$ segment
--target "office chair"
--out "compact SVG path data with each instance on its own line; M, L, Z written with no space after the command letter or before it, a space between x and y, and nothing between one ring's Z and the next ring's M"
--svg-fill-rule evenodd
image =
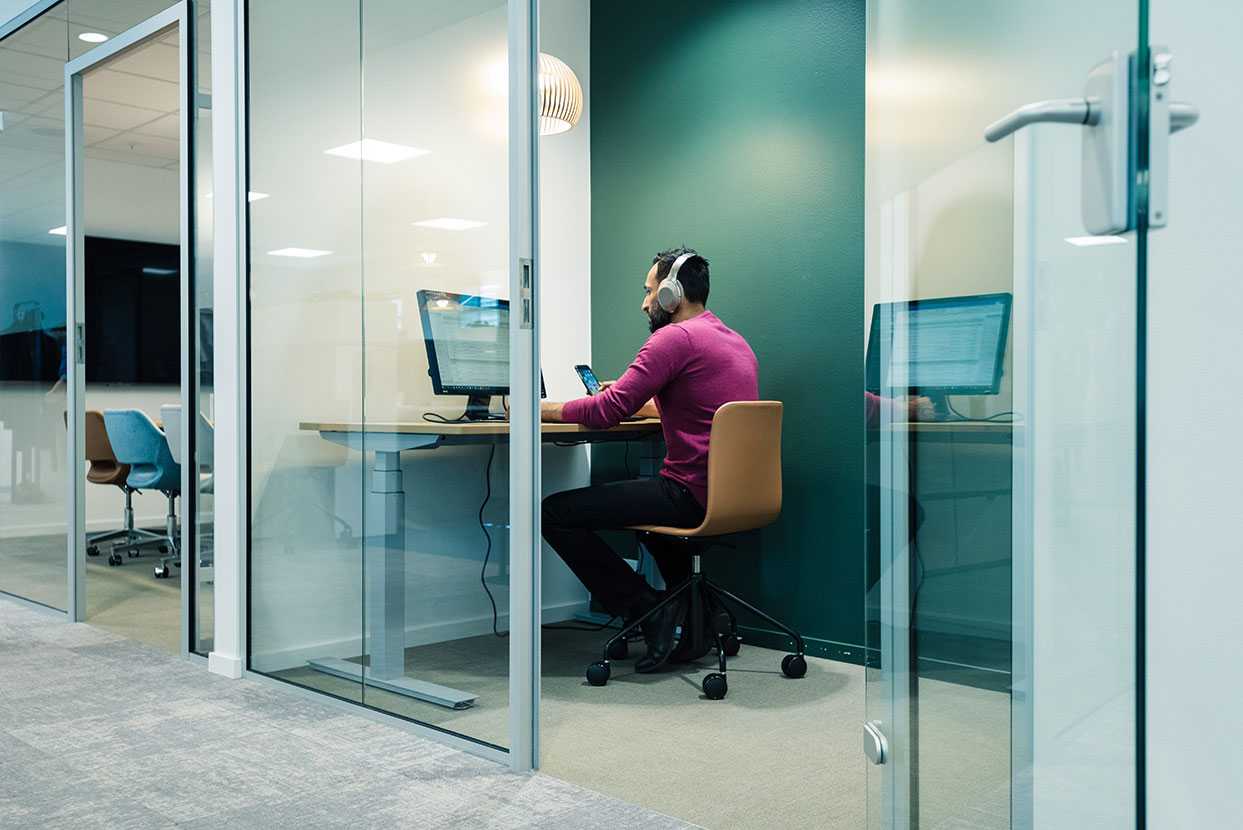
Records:
M137 490L126 483L131 467L118 461L107 434L103 414L89 409L85 414L85 456L90 465L86 475L88 482L99 485L115 486L123 491L125 498L122 528L87 535L87 556L100 556L100 543L123 540L122 545L132 551L131 555L136 555L140 547L150 545L166 545L164 537L145 530L135 529L132 496ZM115 545L107 560L110 566L122 565L123 559Z
M180 566L180 555L175 500L180 493L180 465L175 462L165 435L146 414L138 410L106 410L104 416L107 433L118 460L130 466L127 485L138 490L160 490L168 499L165 542L168 554L162 558L154 573L156 578L166 578L171 575L171 565Z
M708 477L708 503L703 521L696 529L645 525L628 528L641 534L670 536L685 544L692 563L692 575L638 619L633 620L605 644L603 659L588 666L586 677L591 686L605 686L611 674L610 659L621 659L627 636L672 602L689 602L688 624L683 627L692 653L704 653L706 629L711 629L720 671L709 673L702 682L704 696L717 701L728 692L726 658L738 654L741 642L730 605L747 610L792 637L796 653L785 655L780 668L788 678L802 678L807 671L803 639L796 631L709 580L702 572L701 556L707 548L724 544L717 536L762 528L772 523L780 515L782 496L781 457L781 401L727 402L715 412L711 426Z
M198 415L198 432L196 438L196 453L199 464L199 492L203 494L214 494L214 478L212 473L203 471L204 467L211 469L213 463L214 429L201 412ZM178 404L161 405L161 420L173 460L180 466L183 462L181 455L182 429L182 407ZM200 567L210 567L213 563L212 546L205 545L200 548ZM209 534L199 541L204 542L209 541Z

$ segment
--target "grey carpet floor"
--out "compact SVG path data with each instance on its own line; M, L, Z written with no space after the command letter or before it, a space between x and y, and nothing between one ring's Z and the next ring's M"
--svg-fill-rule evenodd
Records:
M203 667L86 624L69 624L0 597L0 828L335 828L384 827L443 828L672 828L692 825L543 775L515 775L495 764L415 736L401 726L379 723L272 683L249 680L230 681L207 673Z

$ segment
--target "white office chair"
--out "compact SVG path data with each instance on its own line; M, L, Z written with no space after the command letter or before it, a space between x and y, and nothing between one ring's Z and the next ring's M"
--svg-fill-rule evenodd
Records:
M196 438L196 449L199 462L199 493L214 494L214 476L212 472L214 461L214 428L201 412L198 415L198 432ZM161 420L174 460L181 465L182 434L183 426L182 409L180 405L168 404L161 407ZM210 567L213 563L212 546L208 544L202 544L200 552L200 567ZM211 534L205 534L201 542L211 542Z

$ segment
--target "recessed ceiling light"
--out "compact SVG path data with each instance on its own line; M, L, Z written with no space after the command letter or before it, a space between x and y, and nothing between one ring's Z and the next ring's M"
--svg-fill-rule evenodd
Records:
M48 234L52 235L67 236L67 226L61 226L57 227L48 230Z
M413 225L421 227L446 230L461 231L486 226L486 222L458 218L444 217L414 222Z
M447 308L450 304L447 299L442 298L435 301L435 305L440 308Z
M269 251L268 254L274 256L301 258L314 258L331 254L332 251L294 247L288 247L280 249Z
M1128 241L1123 236L1107 235L1105 236L1091 236L1069 237L1065 238L1065 241L1073 245L1081 247L1087 247L1105 245L1124 244Z
M142 273L146 275L157 276L169 276L176 275L179 271L173 268L149 267L143 267Z
M83 32L78 35L78 39L84 42L95 44L101 43L108 40L108 36L104 34L96 32Z
M391 164L427 154L431 151L409 146L390 143L372 139L364 139L360 141L325 150L325 154L386 164Z
M420 256L425 266L431 266L435 264L439 254L435 252L421 252Z

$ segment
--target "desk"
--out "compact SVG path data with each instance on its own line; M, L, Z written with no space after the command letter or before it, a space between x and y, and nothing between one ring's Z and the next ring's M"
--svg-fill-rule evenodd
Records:
M307 661L312 669L449 708L462 709L470 707L478 696L463 691L410 677L405 672L405 499L400 462L401 451L457 445L484 444L507 441L509 433L509 422L496 421L438 423L423 420L406 422L373 422L305 421L298 424L301 430L318 432L325 440L356 450L374 452L367 503L368 514L383 516L383 535L373 541L364 531L365 583L365 627L364 649L370 660L366 672L361 664L337 658L320 658ZM661 422L655 418L625 422L609 430L595 430L574 424L548 423L540 425L543 442L595 443L644 439L659 432Z

